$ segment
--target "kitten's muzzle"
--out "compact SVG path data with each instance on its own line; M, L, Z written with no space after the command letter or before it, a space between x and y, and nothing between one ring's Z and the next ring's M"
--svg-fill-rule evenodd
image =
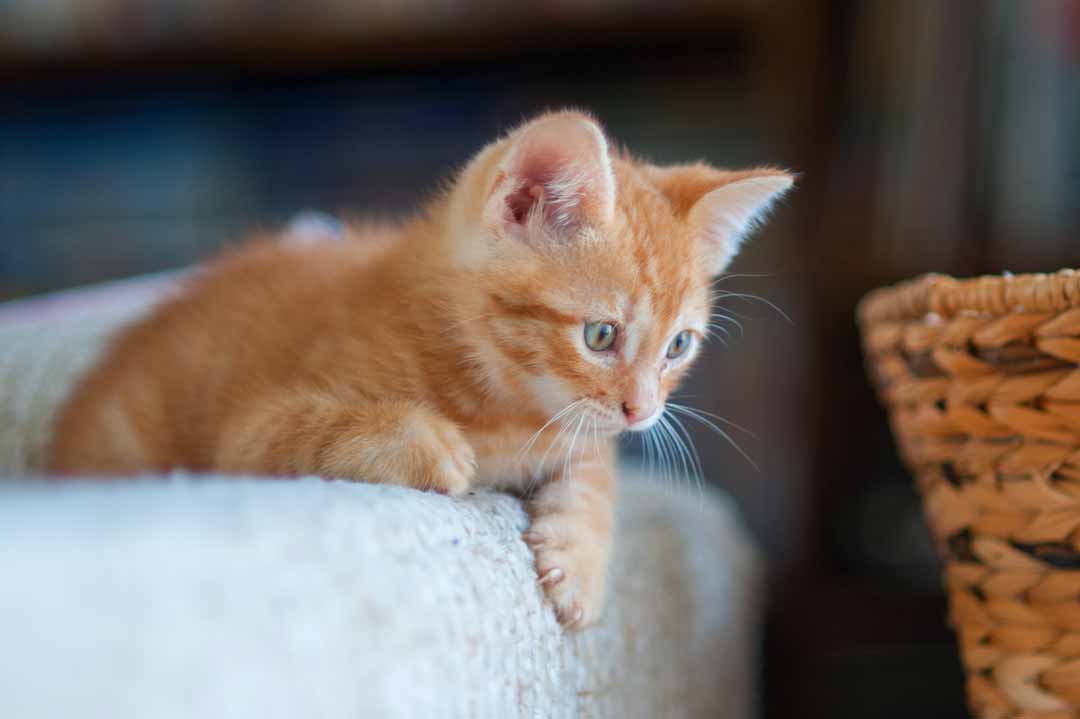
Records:
M646 406L636 405L632 405L627 402L622 402L622 409L626 424L626 429L630 431L643 431L648 429L656 423L660 415L659 407L654 403Z

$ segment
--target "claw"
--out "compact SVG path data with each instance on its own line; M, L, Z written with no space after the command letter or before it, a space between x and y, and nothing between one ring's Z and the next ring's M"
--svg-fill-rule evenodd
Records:
M572 606L558 610L558 616L560 623L569 628L573 627L580 623L584 617L584 609L578 606Z
M533 531L527 531L522 535L523 541L532 546L536 546L544 543L545 537L540 533Z
M564 573L562 569L558 567L554 567L539 578L539 582L541 585L556 584L564 578Z

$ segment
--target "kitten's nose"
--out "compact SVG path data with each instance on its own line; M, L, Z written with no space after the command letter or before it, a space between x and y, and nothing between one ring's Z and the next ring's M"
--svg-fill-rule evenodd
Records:
M623 391L621 406L626 422L627 428L632 430L645 428L644 424L655 415L659 404L658 389L656 383L648 377L635 377Z
M649 416L652 412L651 407L645 412L640 405L627 402L622 402L622 410L629 425L633 425Z

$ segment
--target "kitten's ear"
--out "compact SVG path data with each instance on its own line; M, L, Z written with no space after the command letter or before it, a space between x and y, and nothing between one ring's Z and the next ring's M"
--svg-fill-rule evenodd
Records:
M775 201L794 185L794 177L785 171L766 169L735 172L720 171L703 165L693 165L675 168L657 168L653 176L654 181L671 202L677 213L684 215L691 229L701 244L702 260L709 275L714 276L724 271L734 257L746 236L762 223Z
M494 183L484 209L485 219L521 239L539 232L544 236L564 239L583 226L605 224L612 220L615 206L615 185L606 140L597 123L583 113L562 112L541 117L517 130L506 140L510 145L497 170Z

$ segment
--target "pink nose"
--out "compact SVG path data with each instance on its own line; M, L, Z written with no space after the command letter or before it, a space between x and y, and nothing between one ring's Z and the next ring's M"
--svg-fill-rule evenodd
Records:
M652 407L643 407L637 404L633 404L629 402L622 402L622 410L627 421L631 425L635 424L646 418L652 414Z

